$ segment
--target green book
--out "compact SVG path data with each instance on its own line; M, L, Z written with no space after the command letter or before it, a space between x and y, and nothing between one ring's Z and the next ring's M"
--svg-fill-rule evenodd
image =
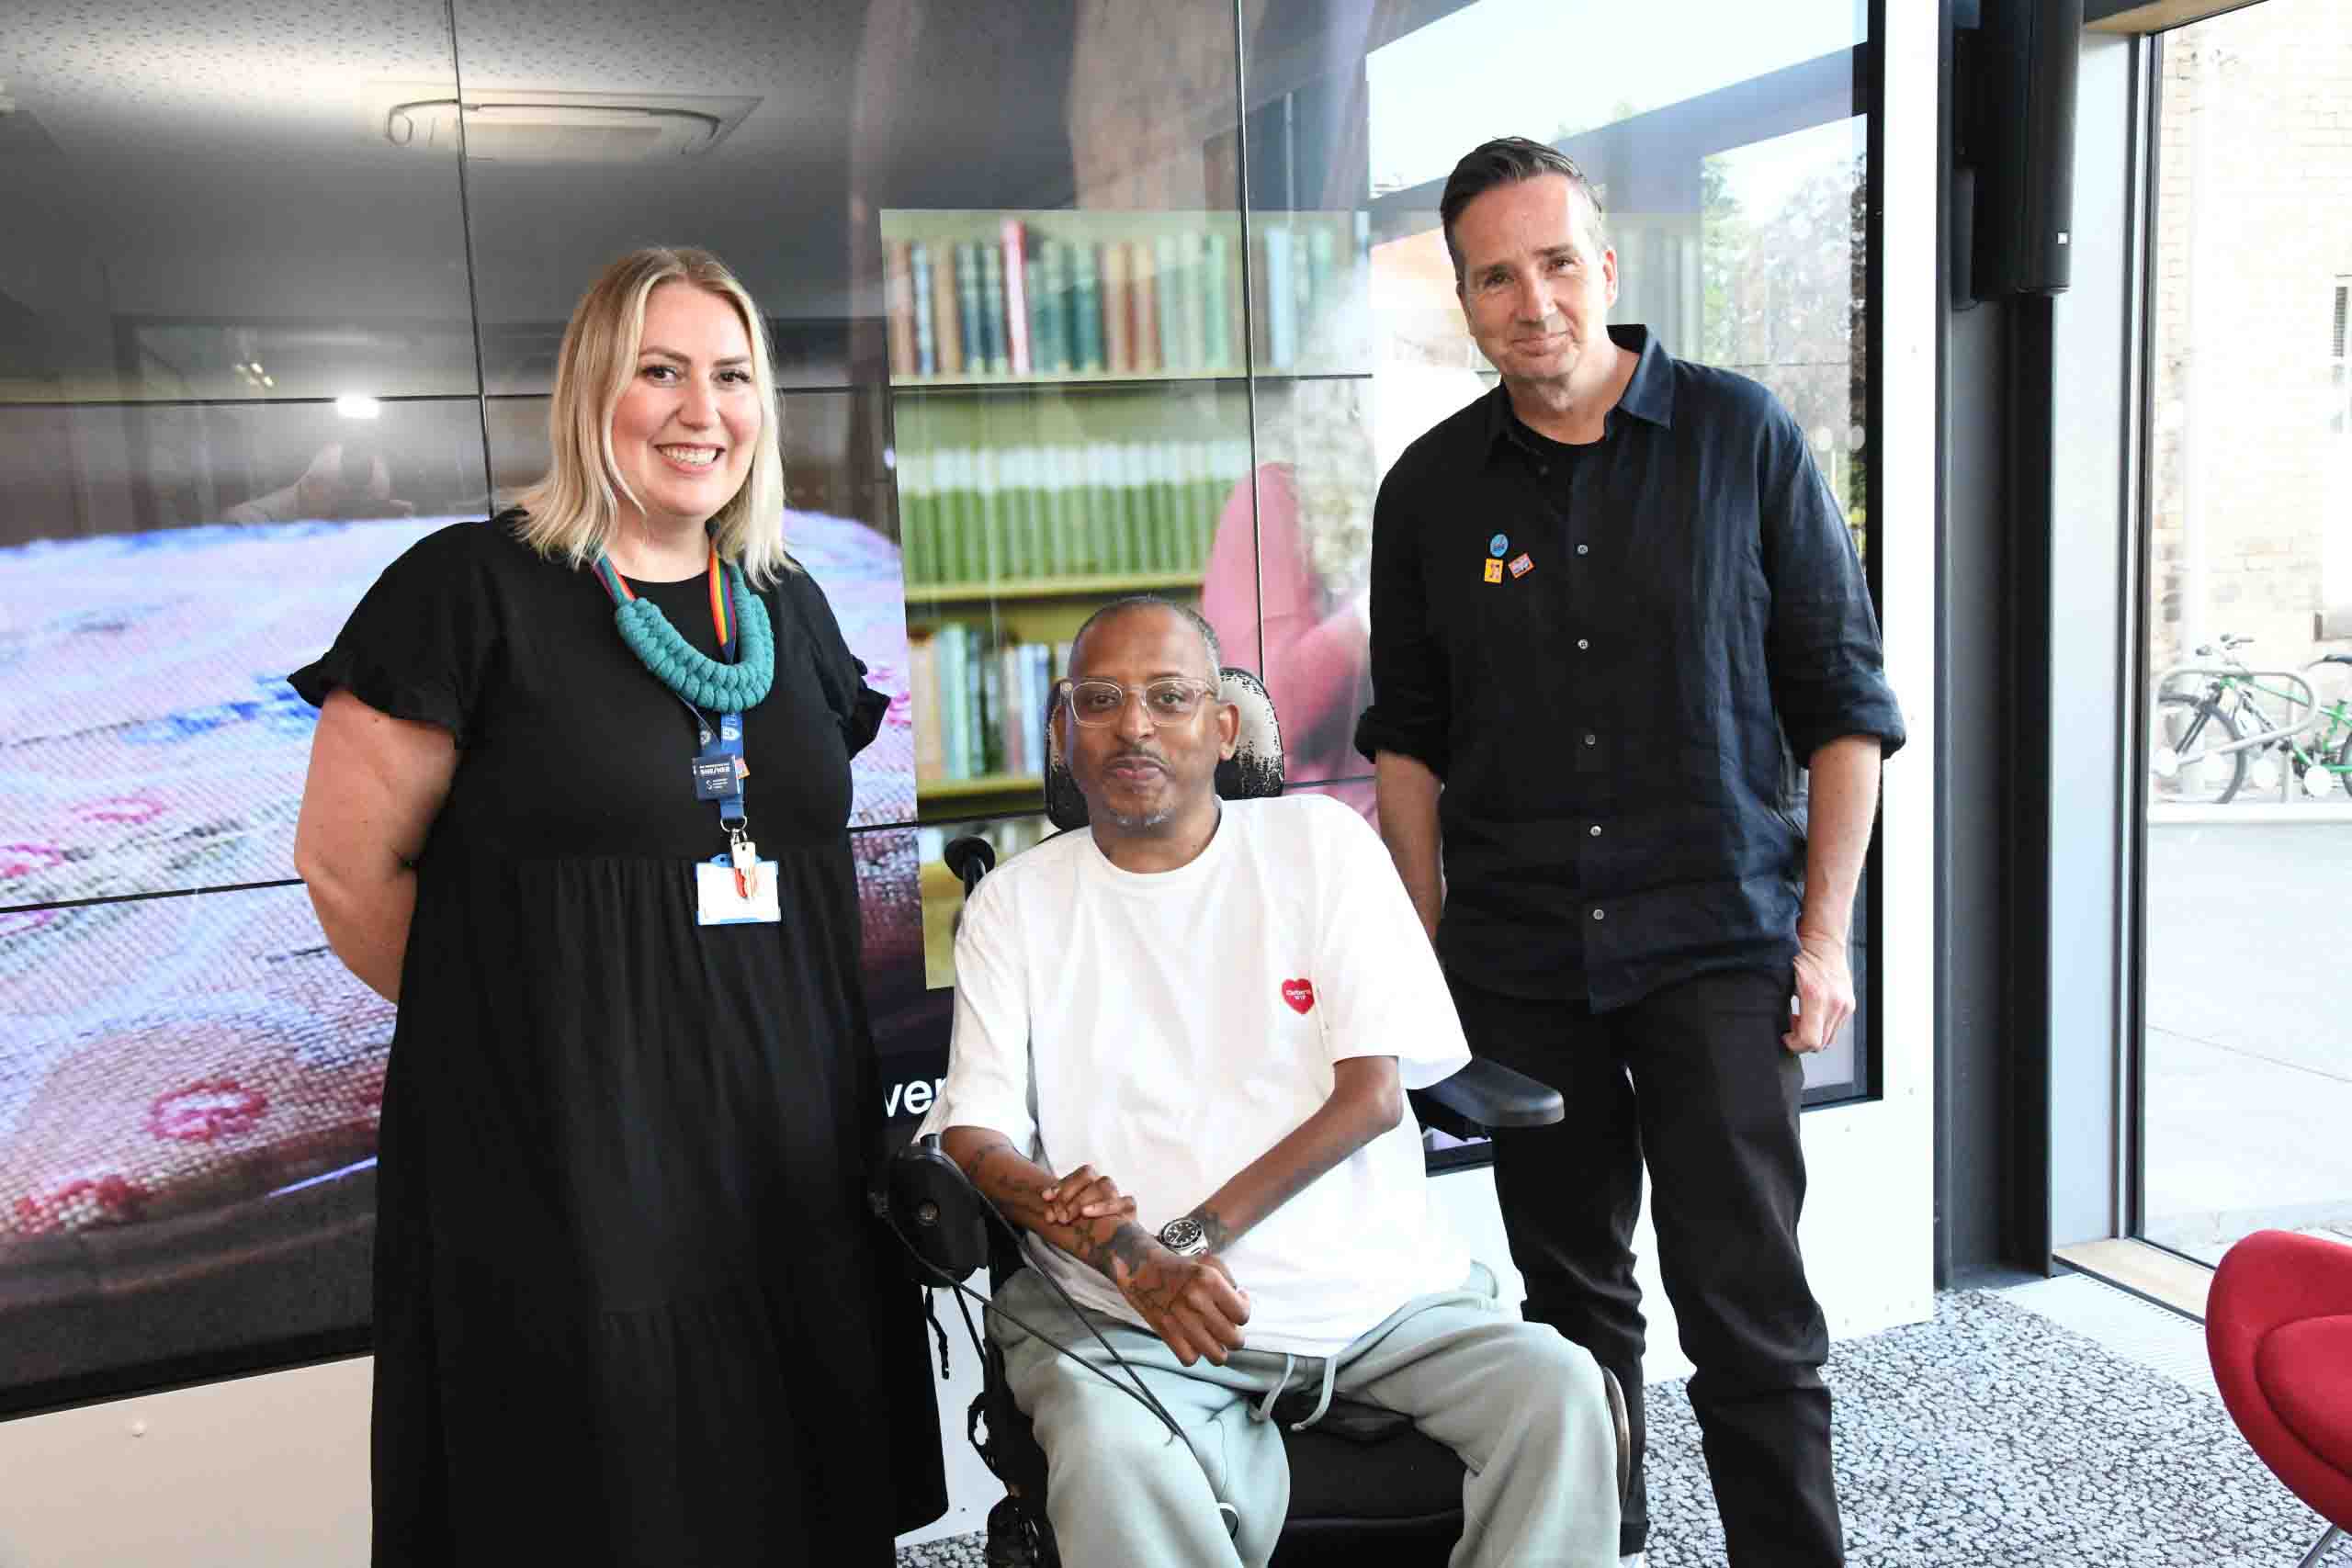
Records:
M1181 299L1182 291L1182 271L1183 250L1176 235L1162 234L1155 243L1155 287L1162 371L1175 375L1188 368Z
M1179 499L1176 524L1169 535L1169 549L1175 560L1188 561L1196 558L1193 543L1206 532L1208 520L1214 516L1214 498L1206 494L1207 454L1210 444L1200 439L1179 443L1176 451L1176 489Z
M939 368L933 313L933 295L931 247L919 240L909 246L909 254L913 305L912 314L915 336L916 373L923 377L934 376Z
M963 570L960 580L967 582L986 581L990 572L990 563L988 513L991 498L982 481L980 451L967 447L956 450L960 499L959 548Z
M1033 516L1035 529L1046 545L1049 557L1059 561L1057 573L1073 573L1084 570L1084 541L1073 523L1067 505L1066 449L1057 445L1040 444L1028 449L1034 501Z
M963 501L954 485L957 476L953 451L923 451L922 465L930 470L923 487L933 493L923 509L927 514L929 543L923 547L934 583L960 583L966 580L957 515Z
M1161 478L1163 441L1154 440L1136 442L1133 474L1136 479L1136 500L1128 513L1133 538L1147 539L1154 536L1163 525L1165 497Z
M978 245L966 241L952 247L955 289L966 362L966 373L976 378L988 372L992 362L983 324L984 298Z
M1091 243L1080 243L1074 246L1074 276L1070 311L1074 327L1074 368L1083 372L1102 372L1105 367L1099 247Z
M1031 444L1018 449L1027 502L1022 513L1023 525L1030 547L1035 575L1051 579L1066 572L1066 541L1055 524L1041 491L1042 475L1049 456L1047 449Z
M1067 241L1052 240L1046 243L1044 258L1046 276L1045 322L1050 346L1050 363L1037 367L1063 373L1073 368L1074 345L1071 330L1071 312L1073 257L1071 245Z
M953 497L947 487L952 475L939 452L924 449L900 454L902 486L904 470L910 461L919 462L924 471L923 488L927 493L921 510L921 525L917 536L923 581L935 584L953 581L952 540Z
M1226 372L1235 363L1231 349L1231 316L1229 307L1229 243L1223 231L1212 231L1205 236L1201 261L1202 367L1213 372Z
M1030 374L1046 374L1053 369L1051 343L1048 336L1050 313L1046 301L1046 267L1042 255L1033 254L1023 260L1023 290L1026 308Z
M1160 543L1166 570L1172 572L1195 568L1199 562L1193 543L1202 530L1206 517L1214 517L1213 510L1204 513L1199 478L1203 468L1204 443L1196 440L1180 443L1176 446L1178 512Z
M1001 499L1001 532L1005 569L1000 575L1003 580L1035 576L1036 565L1030 543L1034 531L1034 498L1024 447L1008 446L996 452L996 480Z
M974 714L978 771L988 775L1006 772L1002 741L1005 694L1002 681L1002 661L992 644L982 644L976 648L976 709Z
M925 454L910 448L896 455L903 579L913 585L936 581L935 568L930 558L933 528L929 462Z
M1114 573L1125 570L1123 542L1114 528L1087 502L1093 488L1094 443L1066 449L1064 480L1069 498L1070 536L1079 542L1091 573Z
M1006 296L1001 247L994 242L980 242L977 246L981 286L982 332L989 372L999 377L1009 374L1010 368Z
M1233 446L1229 439L1219 442L1202 442L1200 448L1200 499L1193 507L1193 536L1180 542L1186 558L1200 565L1209 563L1209 546L1216 540L1216 513L1226 502L1226 491L1232 490L1232 479L1226 479L1226 460Z
M1007 500L999 452L994 446L983 446L972 454L975 491L979 500L980 526L978 531L980 543L978 581L999 581L1014 575L1009 557L1009 525Z
M1153 501L1149 479L1151 466L1152 443L1140 440L1120 444L1115 450L1118 486L1124 498L1119 510L1123 534L1130 537L1147 537L1150 529Z
M1197 372L1204 368L1205 342L1204 320L1204 237L1195 231L1182 235L1179 242L1181 257L1177 282L1180 310L1179 332L1184 355L1184 368L1189 372Z
M1095 574L1114 570L1111 543L1084 506L1086 447L1066 444L1052 447L1046 454L1055 531L1078 574Z
M960 621L941 622L933 637L939 701L934 721L940 728L943 774L947 780L969 777L964 751L964 694L967 684L963 645L969 630Z
M1107 511L1105 526L1121 538L1132 539L1144 532L1143 500L1136 479L1141 447L1139 442L1107 443L1102 455Z

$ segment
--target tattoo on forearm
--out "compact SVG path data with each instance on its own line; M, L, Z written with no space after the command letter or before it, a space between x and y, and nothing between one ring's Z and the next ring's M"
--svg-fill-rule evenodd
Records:
M1100 1234L1101 1220L1076 1227L1073 1255L1106 1278L1115 1280L1114 1261L1124 1263L1130 1277L1139 1274L1145 1264L1153 1238L1132 1220L1122 1219L1107 1235Z
M982 1145L973 1153L969 1163L966 1168L967 1178L977 1187L983 1186L983 1172L989 1163L1001 1156L1012 1155L1018 1157L1017 1152L1008 1139L999 1136Z
M1209 1203L1203 1203L1188 1215L1202 1226L1210 1251L1222 1252L1234 1237L1234 1231Z
M1142 1271L1154 1238L1130 1219L1096 1218L1065 1227L1049 1227L1044 1220L1043 1188L1052 1184L1051 1177L1037 1173L1042 1179L1020 1180L1017 1176L1000 1190L991 1191L988 1170L1010 1158L1017 1168L1028 1165L1027 1157L1001 1134L973 1149L964 1173L971 1182L997 1201L1015 1224L1042 1233L1057 1228L1070 1235L1069 1252L1107 1279L1114 1279L1114 1260L1123 1261L1131 1277Z

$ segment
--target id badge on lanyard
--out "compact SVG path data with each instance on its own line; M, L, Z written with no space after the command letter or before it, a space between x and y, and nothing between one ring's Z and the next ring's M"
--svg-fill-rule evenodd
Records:
M697 923L704 926L751 923L779 923L781 917L775 862L762 860L749 834L743 788L749 771L745 759L743 715L738 711L719 712L714 719L681 695L696 720L698 749L690 767L692 786L696 799L716 802L729 845L727 852L695 865ZM736 661L738 637L731 609L734 600L733 568L722 566L713 546L709 567L710 607L723 662ZM616 603L636 598L632 590L606 560L598 560L596 575Z
M715 800L730 845L727 852L697 865L697 922L704 925L779 922L781 919L775 863L759 859L755 843L748 835L742 787L749 772L744 758L742 715L729 712L718 714L715 733L707 723L701 730L702 744L693 764L694 787L698 799Z

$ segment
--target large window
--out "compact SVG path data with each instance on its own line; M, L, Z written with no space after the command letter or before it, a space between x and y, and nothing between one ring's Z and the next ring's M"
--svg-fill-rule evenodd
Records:
M2343 953L2352 932L2342 870L2352 863L2352 437L2346 423L2346 321L2352 228L2328 193L2352 183L2352 148L2335 125L2339 82L2352 70L2352 16L2330 0L2270 0L2163 37L2152 236L2151 457L2147 471L2148 688L2140 1229L2146 1238L2210 1262L2249 1230L2273 1226L2352 1232L2352 1030L2345 1006Z
M1106 595L1143 588L1197 603L1283 709L1290 781L1373 810L1350 730L1367 694L1363 619L1372 495L1400 446L1489 383L1464 333L1435 220L1436 184L1469 145L1505 131L1552 139L1606 187L1626 285L1617 318L1653 325L1672 351L1751 373L1792 404L1866 540L1874 423L1868 336L1872 45L1859 0L1616 6L1579 0L1322 0L1295 4L721 0L677 20L526 0L253 1L235 14L26 0L9 9L10 72L0 96L0 744L11 762L0 829L0 1411L365 1342L375 1126L391 1014L328 955L289 860L311 716L282 677L320 652L376 572L428 529L486 514L540 471L557 342L577 294L607 258L649 242L703 244L729 260L766 312L778 355L795 550L830 592L852 645L900 700L858 770L854 818L869 986L893 1114L919 1111L943 1060L956 890L938 862L945 838L978 826L1012 850L1045 833L1035 717L1072 631ZM1868 1091L1863 1025L1808 1069L1815 1099Z

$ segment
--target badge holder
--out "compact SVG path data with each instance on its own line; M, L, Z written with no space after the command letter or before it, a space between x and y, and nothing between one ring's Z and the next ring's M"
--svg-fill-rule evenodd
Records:
M729 840L728 852L696 865L697 923L705 926L752 923L779 923L781 919L775 863L759 859L756 843L748 836L741 785L749 769L744 763L741 714L720 714L716 736L706 727L700 731L703 745L692 766L696 796L717 801Z

